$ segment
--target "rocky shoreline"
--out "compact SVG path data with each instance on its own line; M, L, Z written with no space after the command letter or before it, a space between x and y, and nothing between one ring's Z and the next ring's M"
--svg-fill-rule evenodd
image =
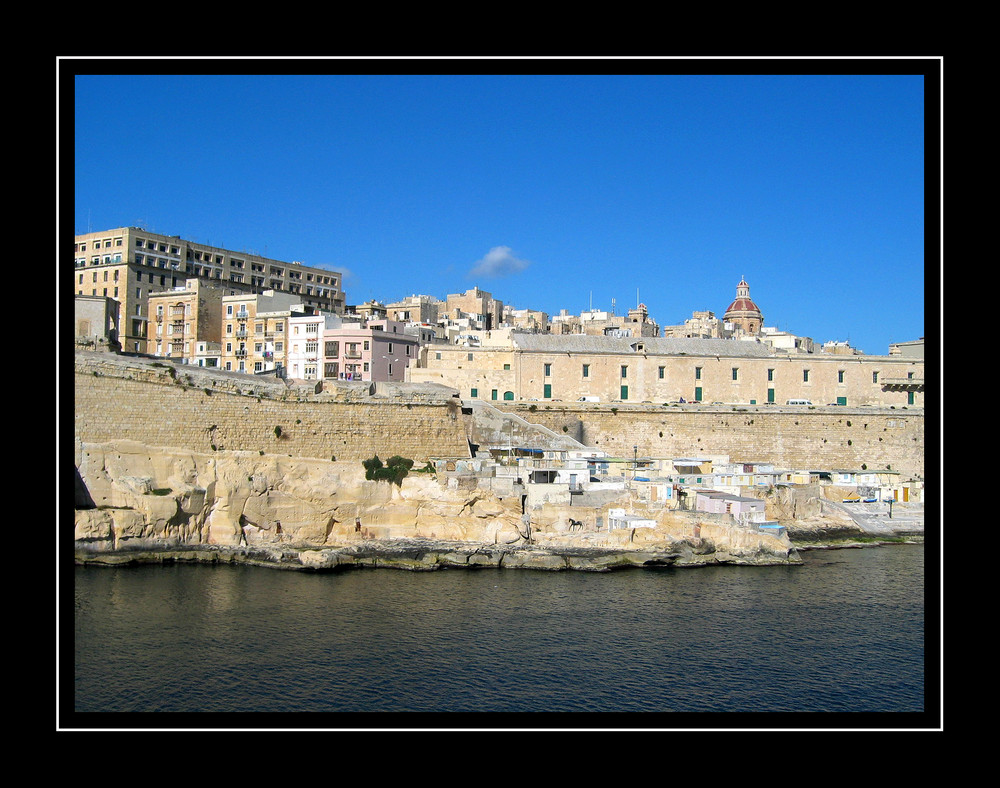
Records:
M801 535L787 555L733 555L717 551L713 545L684 542L665 547L655 545L645 549L613 549L566 545L560 546L528 544L508 545L490 545L423 539L370 540L338 547L326 547L283 545L240 546L222 545L188 546L100 551L76 549L76 565L103 567L148 564L190 563L218 565L249 565L275 569L312 572L335 572L356 569L395 569L411 571L434 571L446 569L529 569L547 571L568 571L607 572L632 568L682 568L725 565L751 566L802 565L798 551L848 549L922 543L922 533L876 538L846 528L834 533Z
M328 572L357 568L392 568L423 572L451 568L510 568L604 572L625 568L794 565L802 562L799 551L894 543L923 532L923 507L899 506L893 521L877 507L844 508L805 495L769 497L769 518L784 526L775 532L735 523L727 515L672 509L629 498L620 503L645 516L643 527L601 527L613 504L590 508L550 501L526 509L519 495L500 495L474 475L410 474L398 484L368 479L363 466L350 463L239 452L197 453L119 441L109 444L80 444L76 464L75 563L86 566L170 563L241 564L300 571Z

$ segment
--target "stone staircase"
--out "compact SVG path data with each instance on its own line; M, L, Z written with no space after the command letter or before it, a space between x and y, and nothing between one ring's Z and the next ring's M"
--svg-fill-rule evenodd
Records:
M519 447L546 450L575 450L588 448L569 436L557 433L541 425L531 423L518 415L500 410L485 402L479 400L463 401L463 407L471 411L472 417L469 430L469 443L478 448L476 456L488 456L490 449L507 449L511 447Z

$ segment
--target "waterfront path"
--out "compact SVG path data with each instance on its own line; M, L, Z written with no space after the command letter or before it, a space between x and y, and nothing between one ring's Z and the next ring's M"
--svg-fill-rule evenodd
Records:
M848 514L859 527L872 536L922 535L924 531L924 508L922 503L891 503L891 516L889 502L867 503L861 502L855 503L837 502L825 500L823 504Z

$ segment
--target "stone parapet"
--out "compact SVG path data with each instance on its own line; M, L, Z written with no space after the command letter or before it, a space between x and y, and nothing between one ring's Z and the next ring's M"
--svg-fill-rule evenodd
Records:
M421 462L433 457L469 457L466 417L450 388L432 385L372 384L355 382L288 385L282 380L236 374L152 360L85 352L75 354L75 436L78 441L99 443L121 439L132 440L148 445L204 452L229 450L284 454L290 456L348 460L399 455Z

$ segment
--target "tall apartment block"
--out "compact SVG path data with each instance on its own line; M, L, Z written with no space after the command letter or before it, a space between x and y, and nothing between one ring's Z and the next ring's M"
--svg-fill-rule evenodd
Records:
M187 279L196 278L220 283L230 295L276 290L293 294L305 305L320 311L342 313L345 303L341 273L296 262L285 262L245 252L230 250L151 232L135 226L75 235L74 291L77 295L110 297L119 303L119 333L123 352L151 353L149 342L156 342L149 328L148 295L183 286Z

